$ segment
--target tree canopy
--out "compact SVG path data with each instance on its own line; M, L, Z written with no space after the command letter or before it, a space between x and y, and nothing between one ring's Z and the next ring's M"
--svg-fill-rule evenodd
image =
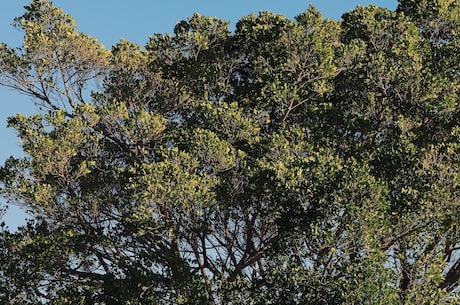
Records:
M0 169L0 196L26 209L35 218L14 232L3 226L0 235L0 303L5 304L350 304L460 304L458 288L460 273L460 0L400 0L395 12L375 6L360 6L344 14L341 21L326 19L312 5L293 20L266 11L240 18L233 32L226 21L197 14L177 24L172 34L154 34L143 47L123 39L108 51L95 39L78 31L73 18L47 0L33 0L13 25L25 34L21 48L0 44L0 84L31 97L38 108L36 115L10 117L7 124L16 130L26 157L10 157Z

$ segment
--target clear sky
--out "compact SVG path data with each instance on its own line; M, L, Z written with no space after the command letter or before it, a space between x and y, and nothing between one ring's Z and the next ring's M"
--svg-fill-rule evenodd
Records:
M352 9L358 5L368 5L372 4L394 10L397 5L397 0L375 0L371 1L337 0L313 0L309 1L293 0L235 0L231 1L217 0L168 0L164 1L144 0L80 0L76 1L68 0L53 0L54 4L73 16L78 26L79 31L86 33L96 38L108 48L115 44L122 38L143 45L147 42L148 37L156 33L171 33L176 23L197 12L203 15L216 17L230 21L232 30L238 20L252 12L269 11L282 14L291 19L307 9L311 2L325 17L340 20L342 14ZM10 155L17 156L22 156L18 140L13 130L6 128L6 121L8 117L19 113L30 114L37 112L31 100L12 91L4 88L0 88L0 166ZM22 15L24 11L23 7L29 1L21 0L3 0L0 7L0 42L4 42L12 46L20 46L23 34L10 26L14 18ZM3 219L11 229L23 223L26 216L19 208L10 205L9 212Z

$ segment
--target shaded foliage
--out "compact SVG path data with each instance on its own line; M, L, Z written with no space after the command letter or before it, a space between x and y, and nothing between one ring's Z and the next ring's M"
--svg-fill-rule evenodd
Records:
M9 158L0 170L0 194L11 203L23 206L35 219L13 233L3 227L0 236L0 301L11 304L457 304L460 272L458 223L460 219L459 98L458 1L401 1L396 12L374 6L358 7L344 14L341 22L326 19L312 6L292 20L266 11L241 18L232 34L226 21L197 14L177 24L173 34L154 34L143 48L124 39L107 51L95 39L78 32L72 18L45 0L33 0L14 25L24 32L24 45L18 49L0 45L0 83L34 98L40 110L36 115L11 117L7 123L17 131L26 158Z

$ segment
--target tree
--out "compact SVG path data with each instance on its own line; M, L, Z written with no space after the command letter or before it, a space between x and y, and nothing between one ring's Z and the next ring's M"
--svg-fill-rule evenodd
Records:
M0 239L0 299L6 304L410 304L458 304L456 288L460 277L458 251L459 193L458 22L450 11L459 5L456 1L440 1L427 13L425 2L402 1L395 12L373 6L359 7L343 15L342 23L325 18L312 6L292 20L266 11L241 18L232 34L226 21L197 14L177 24L173 34L154 35L143 48L124 39L107 51L93 38L78 32L72 18L46 0L33 0L14 24L25 33L24 44L19 50L3 44L0 50L0 83L34 98L40 113L29 117L18 115L9 119L9 126L17 130L26 158L9 158L0 171L0 193L11 203L23 205L35 218L16 232L3 229ZM443 66L438 63L440 57L447 58Z
M454 133L456 107L451 102L459 98L455 77L442 78L434 55L427 40L420 33L419 28L403 13L393 12L375 7L358 8L344 16L344 41L356 46L356 59L359 63L338 79L343 89L338 91L337 102L348 114L343 127L350 136L352 155L361 154L371 167L373 176L383 180L387 186L390 205L386 215L390 237L383 238L382 248L393 252L395 268L400 272L397 284L400 290L400 297L403 302L418 302L435 294L431 286L439 283L440 287L445 287L447 283L442 283L442 271L445 267L443 259L451 259L451 250L458 240L452 211L459 207L456 198L456 158L451 155L453 151L445 147L452 145L449 134ZM433 284L420 287L415 282L426 282L431 275ZM359 91L346 91L351 87L361 87Z

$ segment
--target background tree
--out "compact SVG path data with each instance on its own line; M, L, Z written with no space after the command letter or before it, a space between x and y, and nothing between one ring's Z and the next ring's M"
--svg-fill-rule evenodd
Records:
M439 1L427 12L425 2L402 1L395 12L373 6L359 7L345 14L342 23L326 19L312 6L292 20L267 12L241 18L232 34L226 21L197 14L177 24L173 34L152 36L144 48L123 39L108 52L94 39L77 31L73 19L45 0L33 0L15 24L25 33L24 45L17 50L2 44L0 52L0 83L33 97L42 112L29 117L18 115L9 119L9 125L17 130L26 158L10 158L0 170L1 194L11 202L23 205L35 218L16 232L2 231L0 239L1 259L0 299L7 304L295 304L456 304L458 278L459 166L458 153L458 26L457 1Z

